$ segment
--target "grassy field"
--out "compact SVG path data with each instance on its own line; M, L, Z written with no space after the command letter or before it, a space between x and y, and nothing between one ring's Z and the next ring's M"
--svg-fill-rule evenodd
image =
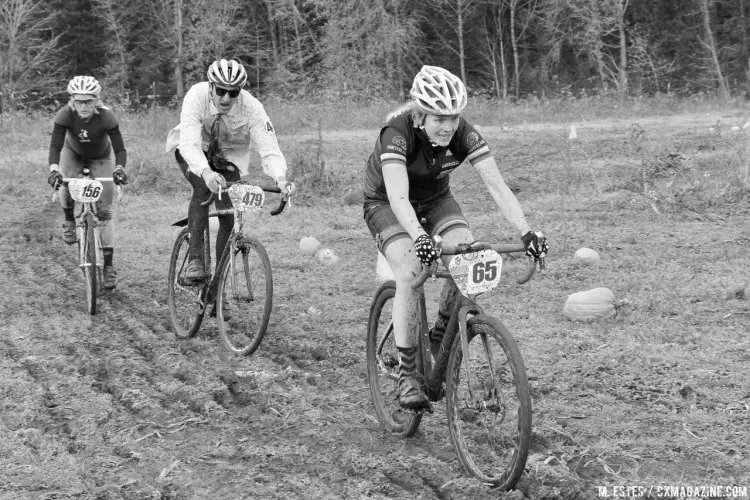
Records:
M51 201L46 179L50 116L4 116L0 126L0 253L5 271L0 290L0 499L195 499L212 498L595 499L631 488L631 498L670 498L659 487L735 486L734 496L704 493L701 498L749 498L750 490L750 129L742 129L750 114L744 106L692 101L586 101L474 106L466 116L480 126L534 228L544 230L552 243L547 272L524 286L509 285L478 299L485 309L501 318L518 340L531 381L534 417L532 451L517 490L503 494L467 477L455 459L441 402L412 439L395 438L381 430L369 399L364 352L365 322L377 283L374 245L362 220L360 205L346 203L344 195L358 184L380 120L393 105L379 102L365 108L267 104L301 195L281 218L259 217L254 232L266 246L274 266L275 302L269 333L257 353L237 359L222 348L210 321L195 340L179 341L172 334L166 300L168 260L176 230L169 224L185 216L190 192L171 156L164 153L164 138L177 119L176 111L162 110L121 117L132 183L124 190L117 217L119 288L103 296L97 316L85 314L83 285L72 249L61 242L61 209ZM454 192L479 238L516 240L511 227L491 209L490 198L472 168L464 165L453 177ZM610 288L622 305L613 319L572 323L561 314L568 294L601 286ZM300 254L297 242L310 234L341 258L330 267ZM597 250L602 259L590 265L573 256L581 246ZM430 283L427 298L434 298L439 287Z

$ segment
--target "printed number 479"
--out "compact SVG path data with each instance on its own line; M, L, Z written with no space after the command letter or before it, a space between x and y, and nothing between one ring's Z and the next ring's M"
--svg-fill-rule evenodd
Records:
M472 269L472 278L474 283L480 283L484 281L493 281L497 276L497 269L496 260L491 260L493 261L479 262L474 265Z

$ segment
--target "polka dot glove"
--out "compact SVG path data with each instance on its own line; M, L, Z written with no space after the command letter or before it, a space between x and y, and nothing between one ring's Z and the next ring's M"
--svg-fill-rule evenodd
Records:
M435 248L432 238L426 234L421 234L414 242L416 254L422 264L429 265L434 261L438 259L438 254Z
M547 239L541 231L529 231L521 237L526 250L524 255L531 257L536 261L545 257L548 251L548 246Z

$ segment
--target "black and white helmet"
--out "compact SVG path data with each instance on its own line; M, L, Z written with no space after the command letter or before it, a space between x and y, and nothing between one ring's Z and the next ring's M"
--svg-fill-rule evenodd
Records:
M227 60L223 58L212 63L207 72L208 81L216 85L232 87L242 87L245 83L247 79L247 74L243 66L238 62L234 60Z
M76 95L93 95L97 97L100 95L101 89L101 85L94 77L80 75L72 78L69 82L67 87L67 91L71 96Z
M464 111L467 104L467 94L465 86L459 78L441 67L424 65L414 79L410 95L421 111L428 114L441 115L457 115Z

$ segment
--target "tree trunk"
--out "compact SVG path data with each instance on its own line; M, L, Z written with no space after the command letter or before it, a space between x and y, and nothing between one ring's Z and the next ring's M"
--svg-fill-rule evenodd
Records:
M704 45L709 52L714 69L716 79L718 84L719 94L720 98L728 98L730 95L726 81L724 79L718 57L717 49L711 26L710 19L709 4L710 0L700 0L700 4L704 28L706 35Z
M518 2L518 0L510 0L509 4L510 10L509 9L510 17L510 36L512 48L514 69L513 78L513 87L514 95L517 100L520 96L520 60L516 33L515 18Z
M457 8L458 39L459 45L459 54L461 77L464 85L468 86L466 74L465 61L464 34L464 19L463 0L459 0Z
M627 49L627 43L625 25L625 16L627 8L628 8L629 0L621 0L618 2L619 14L618 19L619 41L619 48L620 62L618 72L618 90L619 94L624 96L628 90L628 72Z
M174 0L175 14L175 25L174 32L176 39L176 52L174 73L176 88L176 93L178 98L181 100L185 93L183 70L184 51L183 40L183 0Z

